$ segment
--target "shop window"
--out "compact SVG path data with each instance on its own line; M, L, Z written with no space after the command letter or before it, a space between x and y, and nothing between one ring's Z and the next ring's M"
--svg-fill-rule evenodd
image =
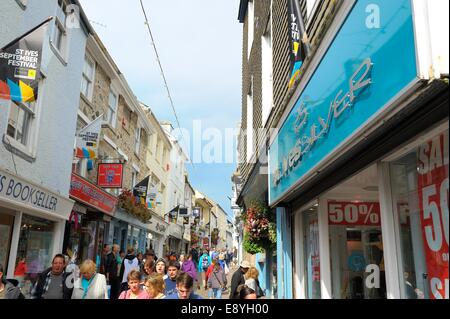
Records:
M19 282L22 292L26 298L30 298L32 288L36 281L39 274L49 267L50 267L53 256L52 247L53 249L54 223L40 218L29 216L24 214L22 220L15 267L16 278ZM21 268L26 270L21 273L18 272Z
M393 205L392 209L395 213L399 236L397 245L399 253L399 273L401 293L401 297L407 299L436 299L449 298L449 264L448 260L449 250L448 242L449 230L448 204L449 192L449 152L448 148L449 138L449 133L448 129L443 132L427 139L408 153L389 163Z
M321 299L320 255L319 250L319 237L318 218L317 207L313 206L307 211L302 213L302 221L304 241L304 268L305 274L304 273L306 294L307 299Z
M10 245L11 243L12 233L14 225L14 216L12 215L0 213L0 264L3 265L5 275L7 272L7 268L9 256Z
M375 164L339 185L325 195L328 218L330 242L330 254L332 289L332 296L336 299L386 299L386 289L383 248L378 187L378 172Z

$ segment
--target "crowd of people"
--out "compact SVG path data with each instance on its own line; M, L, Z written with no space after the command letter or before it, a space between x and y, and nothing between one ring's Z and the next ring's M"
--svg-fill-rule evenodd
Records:
M209 299L221 299L223 293L229 291L231 299L256 299L264 296L258 280L258 271L246 261L242 262L233 274L230 287L228 287L227 275L230 271L230 267L234 269L233 255L226 251L213 249L200 251L193 247L188 254L177 254L172 253L163 258L158 258L152 249L143 254L135 254L134 248L129 248L126 254L121 253L119 245L113 245L110 249L106 244L102 255L96 264L93 260L84 260L79 267L73 265L67 257L61 254L54 256L50 267L39 274L31 292L31 299L202 299L200 292L203 288ZM5 280L2 266L0 264L0 299L19 299L24 298L17 280Z

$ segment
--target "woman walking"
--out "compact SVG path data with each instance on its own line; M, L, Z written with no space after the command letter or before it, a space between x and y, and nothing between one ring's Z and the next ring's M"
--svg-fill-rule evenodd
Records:
M214 264L214 267L208 279L208 288L210 288L209 295L210 299L221 299L222 297L222 292L226 287L227 283L227 279L224 271L218 262Z
M141 288L140 283L141 276L139 271L135 270L132 270L128 275L127 280L129 288L127 291L123 291L119 297L119 299L149 299L149 297L147 293L144 289Z
M164 292L165 288L165 282L162 275L160 274L154 273L148 278L145 284L145 290L146 290L149 297L149 299L163 299L166 297L163 292Z
M75 281L72 295L72 299L108 299L108 294L106 282L106 278L103 274L97 273L96 264L91 260L85 260L80 267L80 277Z

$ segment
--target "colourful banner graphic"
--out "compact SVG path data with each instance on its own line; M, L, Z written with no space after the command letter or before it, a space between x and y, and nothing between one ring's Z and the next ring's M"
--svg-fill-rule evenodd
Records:
M0 99L9 100L22 103L35 102L38 96L38 86L40 78L40 69L42 54L42 49L44 36L47 32L48 25L52 17L50 17L42 23L25 34L8 44L0 50Z
M291 75L289 83L289 88L293 85L300 74L300 69L307 55L308 47L307 41L308 42L300 7L298 0L288 0L288 14L290 35L291 45Z
M103 121L102 116L100 116L78 132L76 136L76 152L75 157L82 158L93 159L97 158L97 154L99 141L102 122Z
M430 289L430 295L431 299L448 299L449 297L449 228L449 208L448 204L449 190L449 184L448 131L436 137L431 141L422 145L419 149L418 160L418 191L421 223L427 270L427 279Z

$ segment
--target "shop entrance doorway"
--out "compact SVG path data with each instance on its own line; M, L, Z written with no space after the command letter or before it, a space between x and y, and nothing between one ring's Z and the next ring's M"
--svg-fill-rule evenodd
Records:
M330 257L332 276L332 284L333 298L340 299L386 299L386 291L382 236L377 173L377 166L373 165L325 194L327 206L330 242Z
M12 235L14 223L14 216L9 214L5 214L4 212L0 212L0 264L2 264L4 268L4 274L6 275L7 271L9 255Z

